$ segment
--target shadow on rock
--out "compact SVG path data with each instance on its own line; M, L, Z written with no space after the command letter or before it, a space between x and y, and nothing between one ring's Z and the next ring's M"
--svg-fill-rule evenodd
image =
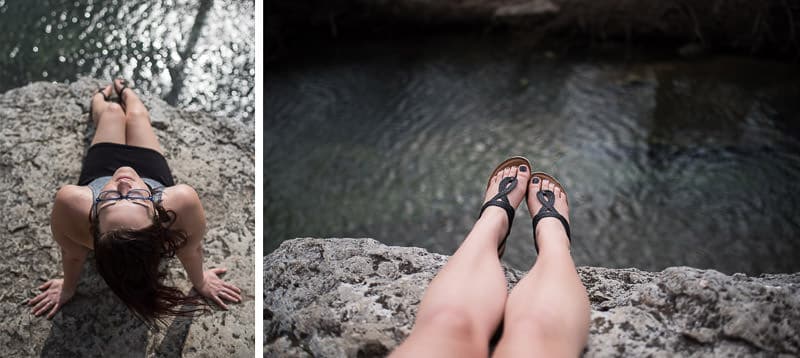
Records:
M80 356L84 357L105 356L144 357L146 353L148 332L148 327L133 314L109 289L90 263L93 259L89 258L84 268L78 292L61 310L53 319L51 329L42 349L41 356Z
M146 357L148 350L148 336L156 333L163 336L155 350L158 357L181 357L194 317L177 317L164 329L158 326L152 330L123 304L108 287L91 264L91 256L84 268L79 290L75 297L54 317L49 335L42 349L41 356L45 357L58 356L101 356ZM181 309L191 310L190 306Z
M190 328L193 321L193 317L176 317L167 329L164 337L161 343L156 350L158 357L181 357L183 352L183 347L189 333Z

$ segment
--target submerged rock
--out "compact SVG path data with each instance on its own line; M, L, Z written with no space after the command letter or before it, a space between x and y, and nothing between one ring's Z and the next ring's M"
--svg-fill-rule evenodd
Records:
M206 114L178 110L155 98L142 94L177 183L189 184L195 188L203 201L208 223L208 232L204 240L204 268L224 266L229 269L224 278L243 289L243 303L229 305L229 311L217 311L191 319L177 319L157 331L149 330L130 313L95 271L91 254L83 270L76 294L51 321L31 314L26 302L38 292L35 288L48 279L62 277L60 249L50 234L49 217L55 193L60 186L77 182L82 157L89 145L94 129L88 117L90 95L110 81L82 79L70 85L39 82L0 94L0 213L3 219L0 225L0 313L0 357L54 356L222 356L254 356L253 254L254 238L254 128L225 119L218 119ZM191 285L177 259L169 262L170 278L186 293Z
M800 273L753 277L737 274L730 276L711 270L701 270L688 267L672 267L659 272L647 272L634 269L611 269L595 267L579 267L578 271L588 291L592 307L590 336L584 357L629 356L798 356L800 350ZM324 357L385 355L400 343L410 332L419 303L429 282L449 257L413 247L390 247L370 239L297 239L284 242L279 248L264 258L264 356L313 356ZM510 289L524 276L524 272L505 267Z

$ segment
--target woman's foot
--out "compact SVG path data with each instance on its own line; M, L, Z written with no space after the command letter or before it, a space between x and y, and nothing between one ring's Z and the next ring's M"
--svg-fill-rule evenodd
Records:
M516 178L517 180L515 187L507 195L510 207L517 209L525 196L527 188L525 184L529 181L531 169L528 164L511 162L509 166L497 171L495 175L490 178L484 201L484 205L497 195L500 190L500 185L504 178ZM507 211L501 207L492 205L485 208L478 221L485 221L499 223L503 230L498 232L497 239L497 244L500 256L504 245L502 242L508 233L510 224Z
M128 117L135 120L142 119L147 119L149 122L149 114L145 106L134 91L129 87L127 81L122 79L115 79L113 82L114 88Z
M532 218L536 216L540 211L544 205L540 202L537 192L552 191L555 202L553 206L557 212L569 223L569 208L567 195L564 191L561 185L544 175L539 173L534 173L529 183L527 204ZM550 248L565 248L569 251L570 243L567 228L557 217L545 217L540 219L534 228L535 232L534 236L536 241L537 248L539 252L546 251Z
M117 96L120 100L120 102L124 103L124 96L128 95L127 91L131 89L128 87L128 83L126 80L119 78L112 80L113 88L114 86L114 91L117 95Z
M90 117L95 125L96 126L99 119L109 108L114 103L109 101L109 99L112 93L112 89L110 85L100 89L94 93L91 99L90 112Z

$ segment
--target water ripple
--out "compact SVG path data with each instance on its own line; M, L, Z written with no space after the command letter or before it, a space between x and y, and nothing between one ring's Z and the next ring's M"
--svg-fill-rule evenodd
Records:
M133 82L138 89L160 97L170 103L187 109L205 111L221 117L252 123L254 112L255 45L254 40L255 20L254 1L213 0L191 1L187 0L127 1L97 2L81 0L72 2L28 1L9 1L0 5L0 92L35 81L69 82L80 76L103 78L124 77Z
M303 58L320 58L267 71L267 117L265 209L267 224L265 240L268 251L287 238L306 236L374 237L390 244L420 246L443 253L452 253L469 230L478 212L489 172L501 159L514 154L528 155L536 169L554 173L570 191L574 242L573 251L577 264L657 270L674 265L688 265L730 272L797 272L800 265L794 258L800 255L800 222L797 218L800 169L800 103L800 73L791 67L750 60L716 58L690 63L679 61L589 61L579 58L549 59L513 45L471 38L446 38L413 45L367 43L327 52L323 48ZM525 270L535 260L529 216L524 205L519 209L504 260ZM740 77L738 73L761 73L761 77Z

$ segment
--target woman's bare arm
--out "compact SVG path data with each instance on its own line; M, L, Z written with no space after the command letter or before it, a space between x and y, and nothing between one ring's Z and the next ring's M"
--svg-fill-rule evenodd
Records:
M187 273L189 279L195 287L200 287L203 282L203 273L202 266L203 260L202 241L206 228L206 223L204 211L198 196L194 189L186 185L179 185L169 189L170 191L167 197L169 202L169 209L173 210L177 215L177 219L173 228L181 230L187 233L188 240L184 246L179 250L177 254Z
M169 208L175 211L177 215L177 219L174 225L176 229L182 230L187 233L188 239L187 243L178 251L177 255L184 267L190 280L197 291L202 295L214 301L223 308L228 309L223 300L237 302L241 300L239 288L223 281L217 276L225 272L225 268L219 268L203 271L203 239L206 229L206 223L204 211L199 197L194 189L187 185L180 185L170 188L168 194Z
M61 306L72 298L76 290L82 268L90 249L75 241L71 236L80 235L82 231L75 225L80 222L75 220L81 213L80 209L82 197L80 190L74 186L64 186L57 192L51 218L51 231L54 239L61 247L62 265L64 275L63 279L51 279L38 288L44 291L29 301L29 305L33 306L32 312L37 316L49 311L47 317L51 319Z
M77 285L82 268L88 253L90 249L80 244L70 237L81 233L75 227L77 217L81 217L84 215L76 215L77 207L80 200L79 192L72 186L67 186L62 188L57 192L53 210L51 214L51 230L54 240L61 246L62 262L64 273L64 289L73 293Z

